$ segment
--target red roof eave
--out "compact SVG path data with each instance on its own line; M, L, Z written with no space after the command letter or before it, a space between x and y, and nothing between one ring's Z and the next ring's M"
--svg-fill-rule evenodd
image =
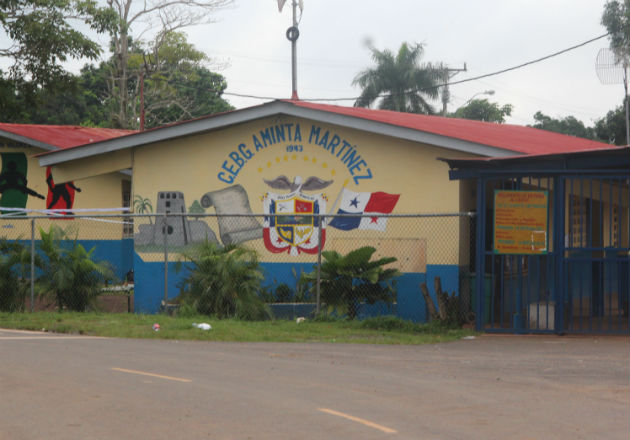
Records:
M94 143L135 133L135 131L129 130L73 126L52 125L18 124L0 123L0 133L5 132L27 139L52 146L58 149L66 149Z

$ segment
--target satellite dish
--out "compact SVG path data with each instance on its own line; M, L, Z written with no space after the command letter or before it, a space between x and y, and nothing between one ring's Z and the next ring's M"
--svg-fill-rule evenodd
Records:
M602 48L598 53L596 60L596 72L599 79L602 84L623 84L626 80L626 68L628 65L627 61L620 58L609 48Z

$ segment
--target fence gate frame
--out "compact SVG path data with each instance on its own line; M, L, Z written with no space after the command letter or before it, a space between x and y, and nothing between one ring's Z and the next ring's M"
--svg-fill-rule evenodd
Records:
M475 298L476 329L480 331L514 333L571 333L630 334L628 319L630 275L630 146L597 151L511 158L445 160L451 168L449 175L451 180L476 179L476 198L477 216L474 265L475 269L474 292L480 292ZM547 190L549 196L548 251L545 255L497 254L493 250L494 206L494 189L528 190Z

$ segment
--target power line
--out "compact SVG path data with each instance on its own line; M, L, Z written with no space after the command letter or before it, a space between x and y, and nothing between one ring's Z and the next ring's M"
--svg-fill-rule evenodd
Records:
M441 84L435 86L418 89L411 92L403 92L406 93L415 93L419 91L425 91L437 88L460 84L498 75L544 61L551 58L558 56L609 36L609 33L607 33L588 40L570 47L540 58L533 60L511 67L490 73L478 76ZM301 98L302 101L356 101L359 97L348 97L346 98ZM272 100L279 99L275 97L270 97L244 94L225 92L222 94L232 96L257 99ZM390 96L388 95L379 95L379 97Z
M236 93L227 92L223 92L223 95L235 96L237 97L250 98L268 100L275 100L280 98L274 97L260 96L256 95L252 95ZM299 99L305 101L308 99Z
M602 35L573 46L552 54L512 67L491 73L471 78L461 80L449 83L449 85L453 85L463 83L488 77L493 76L511 71L546 60L565 53L576 49L608 36L610 34L608 33Z

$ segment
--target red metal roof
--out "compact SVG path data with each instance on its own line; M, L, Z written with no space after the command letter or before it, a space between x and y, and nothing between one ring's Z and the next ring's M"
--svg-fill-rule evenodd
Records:
M36 141L44 143L60 149L64 149L72 147L101 141L135 133L135 131L127 130L89 127L53 125L18 124L6 123L0 123L0 137L2 132L6 132Z
M524 126L484 122L472 120L442 117L354 107L346 107L295 100L283 100L296 106L354 117L430 133L447 137L510 150L518 153L530 155L551 154L612 148L609 144Z

